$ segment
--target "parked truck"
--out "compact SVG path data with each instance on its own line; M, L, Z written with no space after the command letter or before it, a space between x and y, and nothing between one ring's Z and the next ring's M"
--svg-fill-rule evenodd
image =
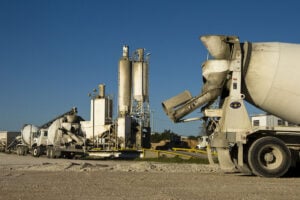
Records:
M174 97L163 102L163 109L173 122L183 122L191 120L182 118L201 106L202 116L198 118L203 120L207 133L210 137L210 145L216 148L220 167L226 171L250 172L255 175L266 177L278 177L282 176L299 162L300 142L300 127L296 126L290 127L275 126L257 127L252 126L245 104L245 100L260 109L295 124L300 124L300 91L298 87L300 83L300 44L294 44L274 42L256 43L247 42L241 43L237 36L207 35L200 38L211 56L202 66L203 83L202 92L199 96L193 97L189 91L185 91Z
M26 155L30 152L34 156L39 156L41 151L46 148L46 139L47 135L41 134L41 132L39 132L39 127L36 126L31 124L25 124L21 130L21 135L17 137L11 146L16 145L16 150L18 155Z
M84 154L85 150L85 138L81 130L80 123L83 119L79 116L77 116L77 108L72 108L71 110L64 113L56 117L44 124L39 127L31 124L24 125L21 131L21 135L15 138L15 142L12 142L11 147L16 146L17 154L20 155L26 155L30 152L34 157L38 157L41 155L46 154L50 158L62 157L61 156L70 158L77 154Z

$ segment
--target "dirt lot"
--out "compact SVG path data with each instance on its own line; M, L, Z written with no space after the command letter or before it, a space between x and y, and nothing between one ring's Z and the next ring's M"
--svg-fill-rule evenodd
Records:
M244 176L236 174L224 174L220 172L217 166L202 165L196 164L168 164L148 162L126 161L110 161L104 160L100 161L80 160L49 159L41 157L37 158L29 156L21 156L5 154L0 153L0 200L21 199L40 199L44 200L61 199L114 199L118 200L135 199L164 200L195 199L245 199L268 199L273 200L280 199L299 199L300 195L300 177L272 179L249 176Z

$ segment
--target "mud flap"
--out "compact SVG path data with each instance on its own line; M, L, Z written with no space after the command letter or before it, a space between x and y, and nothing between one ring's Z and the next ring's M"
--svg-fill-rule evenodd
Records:
M212 157L212 153L210 145L208 143L207 147L206 152L207 150L207 155L209 162L210 165L214 165L215 164Z
M223 172L231 173L238 172L238 171L235 166L235 165L232 161L229 150L229 148L215 148L217 149L218 159L221 170L225 171Z

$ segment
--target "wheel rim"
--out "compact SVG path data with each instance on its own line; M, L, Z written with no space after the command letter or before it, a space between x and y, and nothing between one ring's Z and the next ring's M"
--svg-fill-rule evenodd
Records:
M38 155L37 154L37 150L36 147L33 151L34 156Z
M279 177L284 175L289 169L291 165L292 160L290 151L283 141L275 137L270 136L266 136L258 139L252 143L248 151L248 163L251 170L253 174L260 176L269 177Z
M283 156L281 151L280 148L274 145L265 145L258 153L258 161L263 168L270 170L276 169L277 168L282 164L283 160Z

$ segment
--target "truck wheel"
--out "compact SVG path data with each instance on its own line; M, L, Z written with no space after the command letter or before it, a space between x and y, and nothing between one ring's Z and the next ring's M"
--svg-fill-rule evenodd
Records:
M56 158L55 153L55 149L53 147L49 147L47 153L48 151L48 158Z
M21 154L21 147L19 145L17 148L17 155L20 156Z
M19 146L17 149L17 154L20 156L25 156L26 154L26 148L22 146Z
M33 150L33 156L35 157L39 157L40 155L40 148L39 147L35 147Z
M25 156L27 155L28 149L27 147L23 147L22 150L22 155Z
M47 158L51 158L50 155L50 151L52 150L49 150L53 147L47 147L46 150L46 154Z
M280 177L284 175L289 169L291 165L291 153L284 143L284 142L277 138L268 136L256 140L250 147L248 153L248 163L251 169L252 173L258 176L267 177Z

